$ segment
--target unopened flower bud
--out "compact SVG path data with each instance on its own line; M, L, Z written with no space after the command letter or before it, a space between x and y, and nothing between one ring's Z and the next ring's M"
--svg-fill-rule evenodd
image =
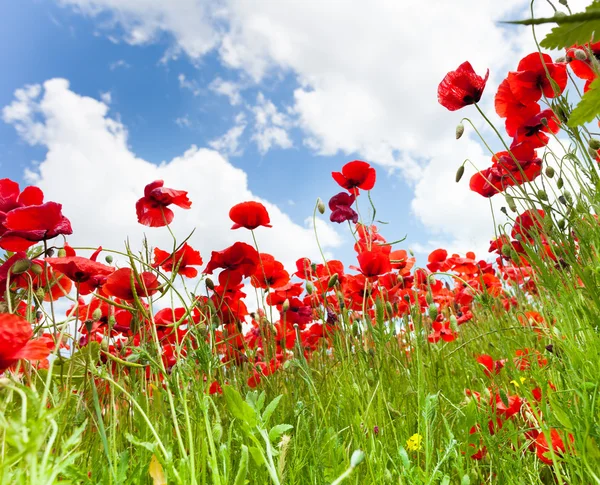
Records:
M336 273L334 273L330 278L328 282L328 288L333 288L331 287L335 286L338 280L338 274Z
M32 264L30 260L26 258L25 258L17 260L10 269L11 273L16 275L21 274L29 270L30 269Z
M289 310L290 306L290 302L288 298L286 298L282 305L282 310L283 312L287 312Z
M92 316L93 321L99 321L102 316L102 310L99 308L97 308L93 311Z
M557 223L558 228L561 230L565 229L566 223L565 219L560 219Z
M460 165L456 173L455 180L457 184L462 178L464 174L465 170L464 165Z
M568 5L568 1L566 0L558 0L558 3L564 6L567 6Z
M500 210L503 214L508 215L508 212L505 206L501 206L503 207L500 207Z
M588 142L589 147L593 149L598 150L600 149L600 140L593 138L591 138Z
M560 189L563 187L564 183L562 176L557 179L557 188Z
M66 257L67 255L67 253L65 249L64 248L60 248L59 250L58 248L57 256L60 257Z
M105 258L106 263L108 264L112 264L113 260L113 256L111 255L106 255Z
M555 59L555 63L563 63L567 62L567 60L565 56L561 56Z
M555 174L555 171L553 167L549 166L547 166L545 170L545 173L548 178L553 178Z
M314 289L314 287L312 283L311 282L307 282L306 285L306 290L307 294L311 295L313 293Z
M537 193L538 198L543 201L548 200L548 197L545 191L543 190L539 190Z
M32 263L34 264L31 264L31 269L30 267L31 272L38 276L42 274L43 270L42 266L36 263Z
M458 124L456 128L456 138L457 140L461 138L464 133L465 129L463 124L462 122Z
M214 290L214 283L211 278L208 278L208 276L205 280L205 284L208 289L213 290Z
M433 294L432 296L431 292L427 292L426 296L425 297L426 301L428 304L432 304L434 300L433 299Z
M322 198L317 198L317 208L320 214L324 214L326 209L324 202L320 199Z
M583 61L587 60L588 57L585 51L581 49L575 49L574 53L574 57L578 60Z
M54 253L54 249L50 248L45 252L45 256L48 257L53 257Z
M590 156L590 157L595 159L599 155L598 150L591 147L588 147L588 152Z
M354 468L360 464L364 459L365 457L365 453L361 450L355 450L352 455L351 457L350 464L352 468Z
M40 287L35 291L36 296L39 300L43 300L45 296L45 292L44 288Z
M84 323L86 330L89 333L91 333L93 328L94 322L93 320L89 319L87 320L85 320Z
M572 195L568 191L564 191L562 195L559 197L559 201L565 205L572 205L573 201ZM562 197L565 200L561 200Z
M509 244L504 244L501 249L502 254L507 257L510 256L512 249L513 249L511 245Z
M435 305L431 304L428 308L428 313L429 317L433 320L436 320L438 316L438 309Z
M517 207L513 197L511 195L507 194L505 195L505 199L509 208L512 212L517 212Z
M543 126L547 127L548 125L548 119L546 117L542 117L540 120L540 122Z
M392 305L388 300L386 303L386 310L388 314L388 317L392 317L394 314L394 310Z

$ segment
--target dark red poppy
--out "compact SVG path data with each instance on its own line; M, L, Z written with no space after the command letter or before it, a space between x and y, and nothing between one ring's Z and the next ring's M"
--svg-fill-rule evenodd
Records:
M143 272L138 275L141 282L136 278L131 268L122 268L113 272L107 279L103 286L103 290L106 294L123 300L130 301L135 299L134 291L140 297L145 297L153 295L158 291L160 286L157 277L153 274L149 272Z
M541 111L539 104L534 102L526 104L520 101L512 92L508 79L505 79L499 86L495 99L495 108L498 115L502 118L506 118L505 127L509 136L515 136L517 129L534 116Z
M38 242L54 238L59 235L67 235L72 234L72 230L70 222L62 213L62 205L54 202L48 202L41 205L34 205L21 207L14 209L7 213L3 225L7 229L0 238L0 247L6 250L13 251L25 250Z
M366 190L370 190L373 188L376 181L376 171L366 162L358 160L349 162L343 166L341 172L332 172L333 179L343 188L347 190L351 193L357 195L360 189Z
M381 251L363 251L357 255L361 273L366 277L370 278L379 276L389 272L392 270L390 260L389 253Z
M198 270L190 266L202 265L203 261L200 255L199 251L195 250L185 242L182 247L173 254L167 252L157 248L154 249L154 262L153 267L156 268L160 266L164 271L172 272L175 269L177 269L177 273L192 279L198 275Z
M556 134L560 129L560 122L554 113L551 109L547 109L535 115L531 118L525 121L516 131L515 143L527 142L533 148L538 148L546 146L549 140L548 136L544 133L549 133Z
M331 211L330 220L337 223L342 223L346 221L350 221L356 224L358 221L358 213L351 207L355 200L355 195L344 192L340 192L329 200L329 207Z
M171 223L174 217L174 213L167 207L172 204L184 209L191 209L191 201L188 199L186 191L164 188L164 180L157 180L147 185L144 190L144 196L136 202L136 210L139 223L151 227L161 227Z
M245 243L237 242L231 246L221 251L212 251L211 258L207 266L204 271L205 274L212 274L215 269L219 268L223 268L225 274L223 277L225 280L230 279L230 284L239 284L242 277L254 274L259 265L259 254L253 247Z
M268 227L272 227L268 213L263 204L253 201L238 203L230 209L229 216L234 223L231 229L237 229L243 227L250 230L253 230L260 226Z
M21 359L36 360L45 359L51 353L46 339L39 339L31 340L33 333L31 324L24 318L18 315L5 313L0 315L0 373L4 372L10 367Z
M444 78L438 87L438 102L452 112L469 105L477 103L480 100L489 76L489 68L484 78L475 73L469 61L463 63L454 71L450 71Z
M76 256L68 257L46 258L46 262L54 269L63 274L71 280L79 285L79 293L83 295L89 294L106 282L107 277L115 271L114 268L95 261L95 257L87 258Z
M510 72L508 76L508 81L512 92L518 100L525 104L535 103L544 95L550 99L561 94L566 87L568 80L566 65L564 64L553 63L551 57L547 54L541 54L537 51L524 57L519 63L517 72ZM556 93L550 79L556 84L557 91Z

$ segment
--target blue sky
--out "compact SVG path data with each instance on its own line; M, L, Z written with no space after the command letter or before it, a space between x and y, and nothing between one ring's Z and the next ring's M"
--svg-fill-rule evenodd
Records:
M453 139L454 127L464 113L449 113L437 105L435 89L445 72L469 58L480 72L492 66L488 107L496 84L517 61L519 51L528 52L526 31L510 33L493 22L525 8L528 2L510 1L500 8L492 1L477 2L482 25L465 24L460 35L485 37L484 41L466 43L461 37L452 41L440 29L455 37L456 27L436 1L422 2L423 31L398 18L404 33L379 27L394 2L374 2L369 8L368 18L351 2L338 13L339 3L323 1L319 6L288 0L290 16L265 2L224 1L197 22L210 24L212 40L207 43L186 17L206 13L201 0L176 0L172 2L116 0L8 0L0 4L0 66L0 107L10 106L18 89L56 78L68 80L69 86L60 93L73 93L74 110L90 97L109 107L104 119L115 120L126 132L128 153L153 164L168 163L193 146L207 148L235 126L246 126L237 140L236 154L221 145L218 150L226 163L244 171L251 196L270 202L291 218L291 227L304 227L318 196L326 201L340 190L329 175L352 159L365 159L378 169L378 180L372 195L378 210L377 218L390 223L380 228L389 241L408 235L404 248L412 247L423 254L441 244L464 251L483 248L493 233L486 202L471 198L466 181L459 187L452 182L455 170L466 156L477 158L482 167L489 163L477 140L467 136L460 146ZM25 169L36 171L40 161L47 170L61 171L60 160L50 160L52 152L63 159L75 151L90 162L81 172L66 169L62 178L38 174L37 182L66 207L85 204L85 197L60 197L83 177L94 178L94 171L110 170L117 179L123 166L107 165L86 152L86 143L64 152L58 132L67 122L52 123L53 116L61 118L61 106L44 107L41 98L50 94L42 88L32 120L42 123L47 133L33 144L28 136L33 127L21 119L0 121L0 174L26 184ZM178 189L214 191L217 204L222 193L239 187L207 178L200 169L168 184ZM329 235L327 252L349 262L353 256L347 226L333 227L341 236ZM239 87L239 102L235 103L214 89L220 79ZM281 146L274 141L268 150L260 149L255 136L274 126ZM301 14L316 7L320 18L331 15L329 25ZM267 126L260 127L259 116L276 109ZM94 194L111 193L111 186L90 188ZM284 248L286 235L274 237L274 247ZM82 228L80 241L98 234ZM345 15L347 24L358 21L359 28L332 20ZM222 226L211 227L211 231L227 231L228 220ZM91 218L98 202L85 209ZM437 33L433 35L426 30L429 21ZM222 239L205 236L216 244ZM134 180L143 186L151 180ZM457 0L457 8L469 1Z

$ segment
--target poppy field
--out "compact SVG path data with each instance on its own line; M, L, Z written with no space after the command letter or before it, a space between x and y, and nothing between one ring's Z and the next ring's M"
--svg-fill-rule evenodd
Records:
M326 218L351 232L356 258L351 261L300 258L291 269L260 249L272 226L268 211L259 201L243 201L229 210L231 231L251 231L253 244L242 242L201 255L190 241L191 234L175 234L169 224L192 204L185 187L171 187L168 180L149 180L132 211L147 230L142 249L70 246L71 223L59 200L47 202L40 188L0 179L0 484L6 484L385 484L600 484L600 169L600 5L594 1L584 13L521 22L553 25L538 50L516 60L495 93L485 89L490 71L478 74L467 61L440 80L437 95L440 107L457 113L457 132L439 136L479 138L489 152L489 159L457 161L456 183L480 195L482 204L495 203L488 254L452 253L439 247L422 261L378 226L370 193L377 190L377 169L368 161L352 160L330 173L340 190L310 207L318 243L317 218ZM159 230L171 234L171 247L154 247L151 239ZM493 99L493 114L479 107L484 98ZM481 119L495 139L480 138Z

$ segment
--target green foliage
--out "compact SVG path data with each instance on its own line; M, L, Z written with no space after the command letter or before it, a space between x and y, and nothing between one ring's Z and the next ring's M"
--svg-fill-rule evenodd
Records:
M581 45L600 40L600 2L596 1L589 5L584 13L577 14L570 16L560 17L555 21L559 24L552 29L540 43L541 46L548 49L562 49L570 47L576 44Z
M591 84L589 89L583 96L578 104L572 112L568 122L570 127L575 127L591 121L600 114L600 78L596 78Z

